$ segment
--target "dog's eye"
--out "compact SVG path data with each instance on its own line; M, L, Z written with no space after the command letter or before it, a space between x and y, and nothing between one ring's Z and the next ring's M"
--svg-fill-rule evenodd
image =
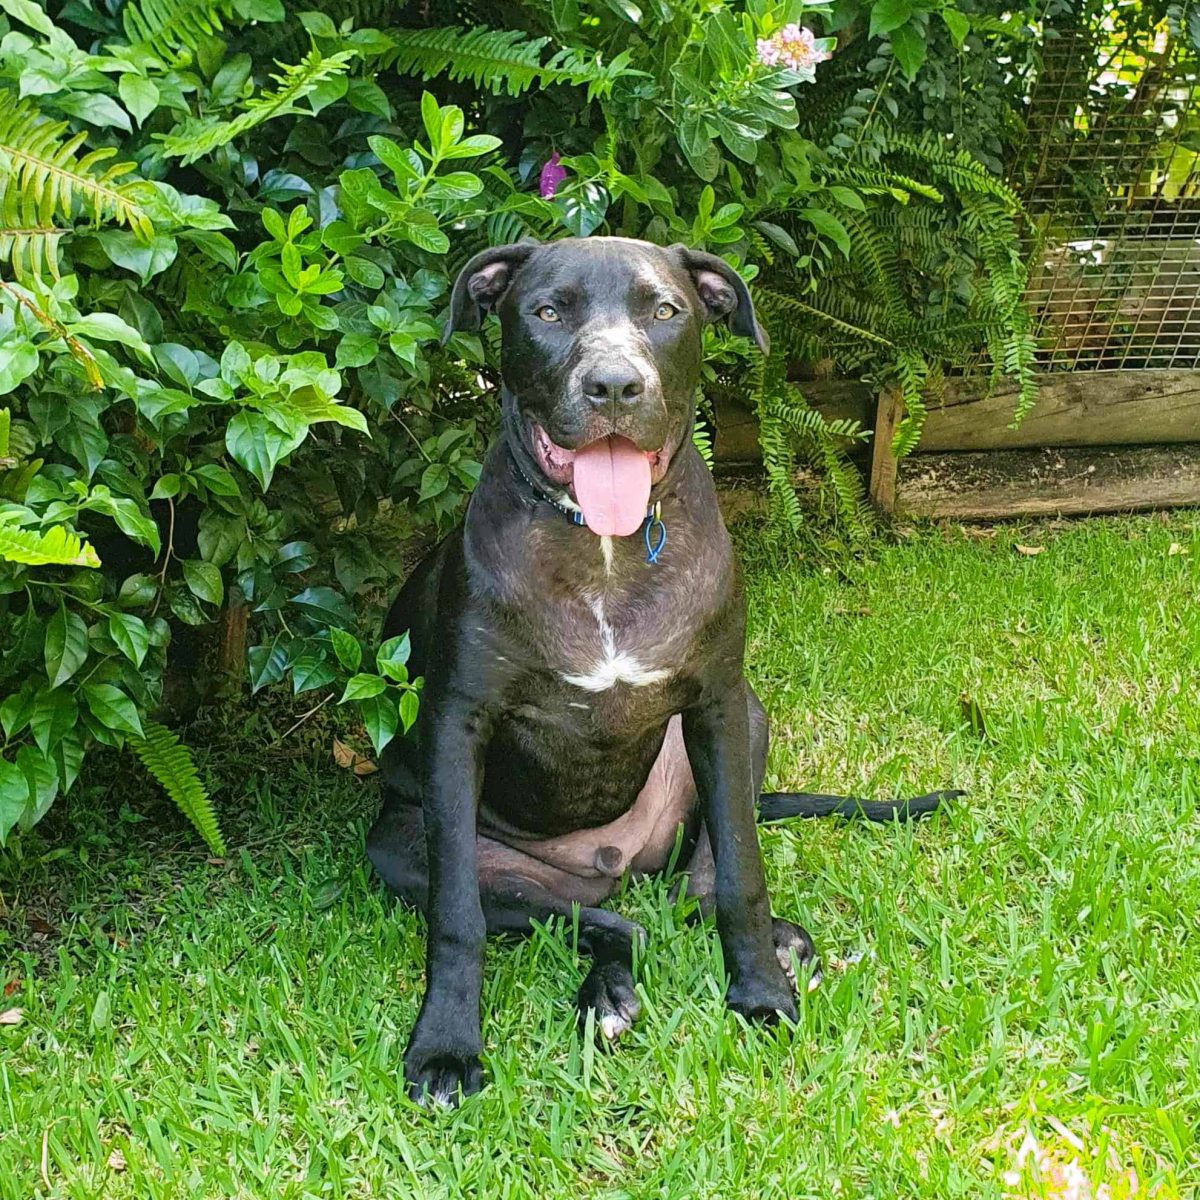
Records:
M538 308L535 313L538 318L547 323L555 323L560 321L560 317L555 309L547 304Z
M655 320L665 321L671 319L679 310L671 304L664 302L657 307L655 314Z

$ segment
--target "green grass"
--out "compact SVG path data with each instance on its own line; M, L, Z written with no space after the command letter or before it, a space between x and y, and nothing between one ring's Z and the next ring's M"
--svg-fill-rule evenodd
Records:
M970 791L948 814L912 827L807 822L762 830L775 910L809 926L828 965L826 983L804 1003L796 1031L752 1031L722 1010L719 948L711 931L687 925L661 883L635 887L620 902L652 935L638 972L644 1016L616 1053L596 1051L576 1034L571 999L582 971L558 930L490 948L484 1005L486 1091L455 1113L425 1114L403 1099L399 1063L421 988L422 922L384 899L362 864L361 841L374 790L329 765L327 730L268 752L268 717L234 724L245 744L239 758L211 760L232 852L224 865L210 865L178 817L129 793L120 768L63 808L0 877L8 917L0 948L24 1022L0 1030L0 1197L111 1197L986 1197L1043 1195L1019 1146L1031 1134L1047 1173L1078 1166L1112 1197L1189 1195L1200 1177L1200 698L1200 523L1185 515L1000 531L992 541L927 530L856 563L775 557L766 542L744 538L751 612L750 670L776 723L769 784L891 795L955 784ZM1045 545L1036 558L1015 552L1016 542ZM58 930L37 934L38 913Z

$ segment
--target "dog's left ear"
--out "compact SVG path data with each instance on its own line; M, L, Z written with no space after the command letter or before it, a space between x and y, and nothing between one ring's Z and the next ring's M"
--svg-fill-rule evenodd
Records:
M443 346L457 330L475 330L480 328L484 314L496 306L507 289L517 268L527 259L539 243L531 240L487 249L471 258L458 275L451 294L449 318L443 328L441 341Z
M706 312L708 321L725 320L733 333L751 338L765 356L769 351L769 338L757 320L748 288L738 272L718 256L705 252L692 250L681 244L670 248L678 254L689 273Z

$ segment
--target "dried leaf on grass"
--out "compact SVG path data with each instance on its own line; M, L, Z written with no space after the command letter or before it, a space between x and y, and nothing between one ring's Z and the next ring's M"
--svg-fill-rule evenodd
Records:
M333 740L333 754L335 762L340 768L352 770L356 776L365 776L375 773L378 769L377 764L372 760L360 754L336 737Z

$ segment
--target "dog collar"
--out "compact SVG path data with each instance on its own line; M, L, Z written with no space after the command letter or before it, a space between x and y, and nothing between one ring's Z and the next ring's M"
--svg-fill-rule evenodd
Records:
M648 507L643 527L643 536L647 554L647 564L656 564L666 543L667 535L665 524L661 517L662 504L660 499ZM576 526L585 526L583 512L577 508L570 508L538 486L528 475L510 447L509 456L518 473L538 498L550 504Z

